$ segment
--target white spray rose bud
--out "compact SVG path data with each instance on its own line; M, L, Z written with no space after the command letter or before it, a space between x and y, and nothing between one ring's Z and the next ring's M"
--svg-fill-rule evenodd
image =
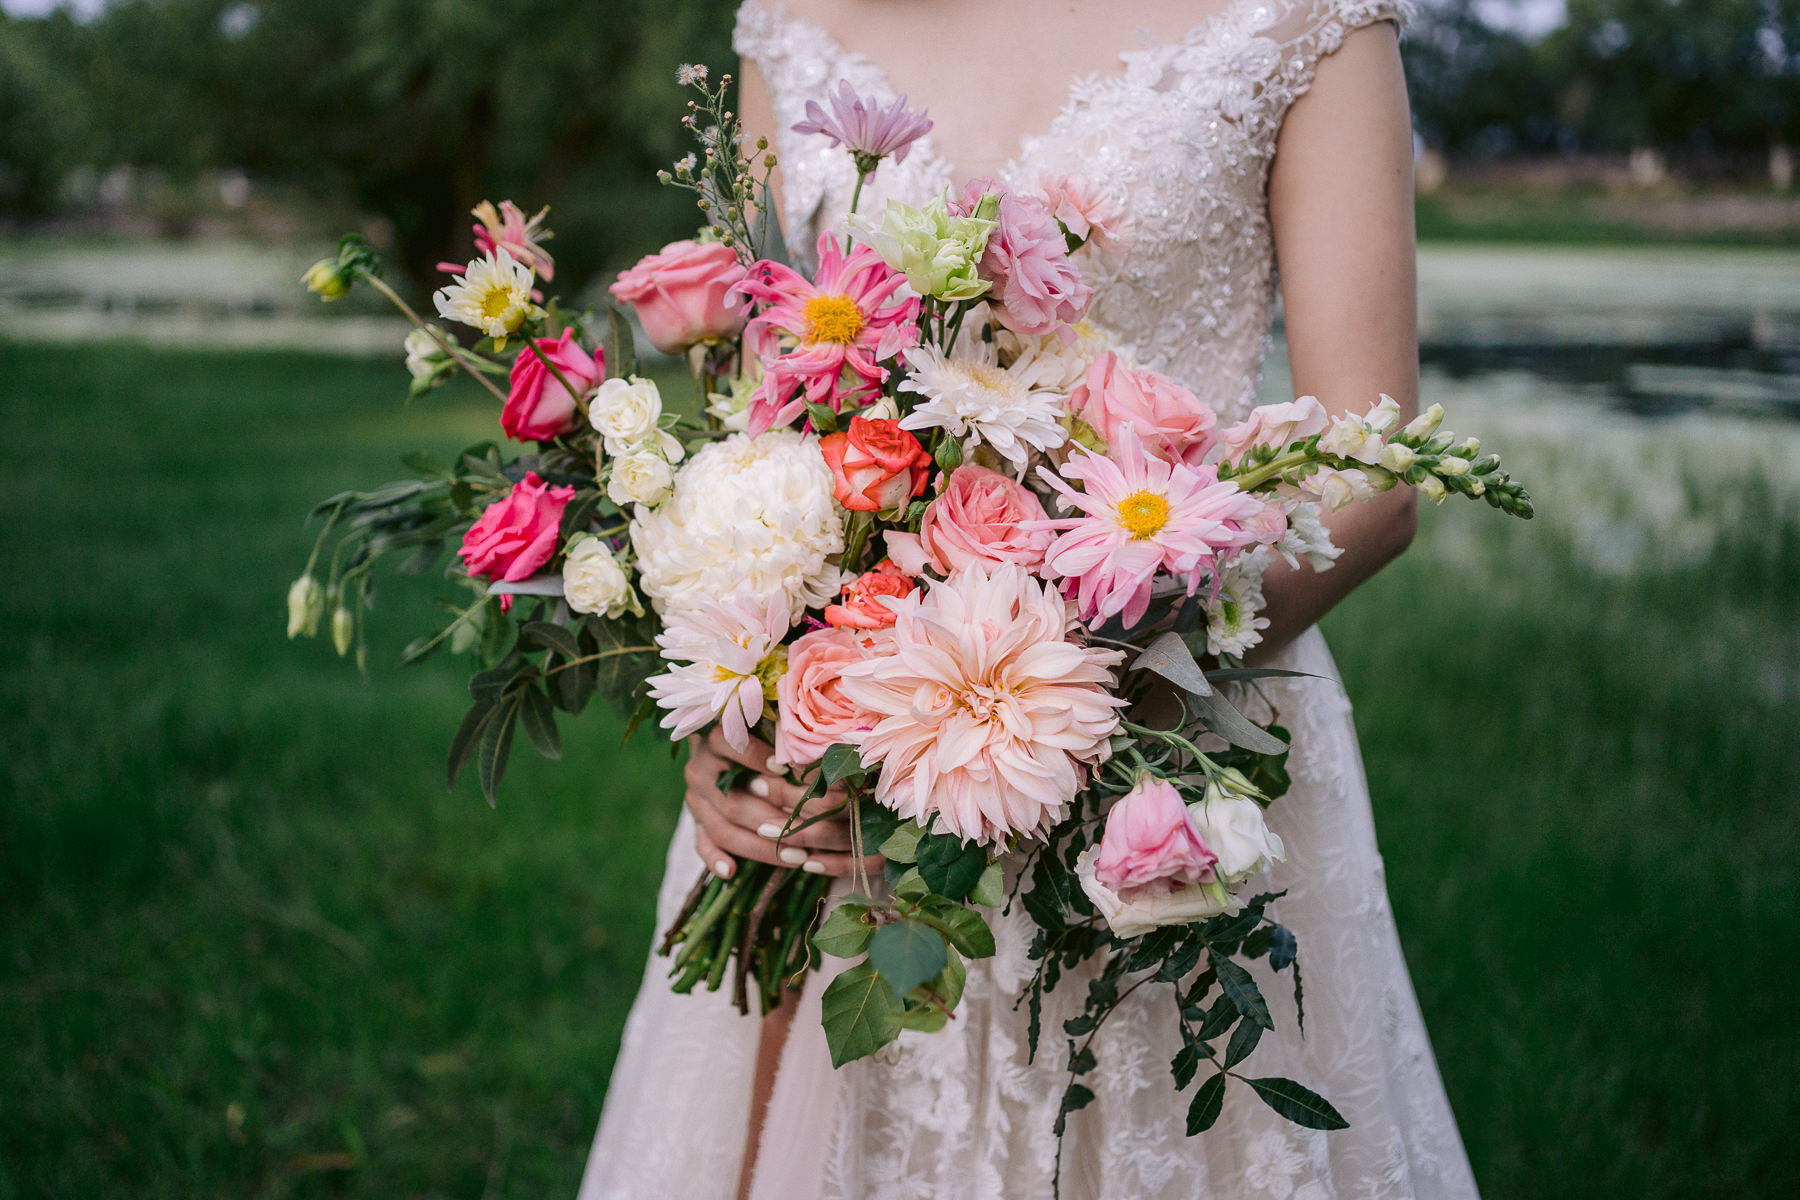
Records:
M569 551L562 570L565 597L571 609L577 612L616 618L628 611L640 614L642 610L625 572L606 543L596 537L583 537Z
M1445 412L1441 405L1435 403L1405 426L1402 432L1408 439L1419 441L1431 438L1437 431L1445 418Z
M355 630L355 622L354 615L350 609L340 604L334 609L331 619L331 633L335 649L340 657L345 656L351 647Z
M1441 480L1435 475L1428 475L1418 486L1418 490L1429 498L1435 503L1442 504L1447 495L1447 489Z
M1268 828L1262 806L1255 801L1225 789L1215 782L1209 783L1205 800L1188 807L1203 842L1218 856L1214 871L1227 886L1234 887L1267 868L1271 862L1284 860L1285 852L1281 839Z
M634 376L627 378L613 378L602 383L590 403L589 416L592 425L602 438L606 454L622 455L661 432L658 426L662 413L660 394L653 381Z
M288 613L288 635L290 639L301 635L312 637L316 635L318 624L323 613L325 601L324 590L316 578L309 573L296 580L290 587L287 599Z
M1470 462L1466 459L1460 457L1447 455L1441 458L1434 469L1436 474L1446 477L1455 477L1467 474L1470 468Z
M613 462L606 495L616 504L622 506L629 503L655 505L667 497L672 488L673 474L667 460L655 448L637 448Z
M1405 471L1417 460L1418 455L1412 448L1402 443L1394 442L1385 446L1378 460L1379 465L1397 474Z

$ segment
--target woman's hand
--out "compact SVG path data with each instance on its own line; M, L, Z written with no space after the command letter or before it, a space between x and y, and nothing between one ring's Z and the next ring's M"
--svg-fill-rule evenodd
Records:
M848 818L841 814L793 832L777 842L804 790L786 781L782 773L767 766L772 748L755 738L743 753L731 748L716 728L704 739L690 738L691 755L685 769L686 803L696 822L696 847L704 863L717 875L728 878L735 868L730 856L798 868L817 874L844 875L853 869ZM735 762L757 772L744 789L723 794L717 786L719 773ZM842 789L834 789L808 803L802 812L806 818L844 803ZM879 856L868 859L872 872L881 870Z

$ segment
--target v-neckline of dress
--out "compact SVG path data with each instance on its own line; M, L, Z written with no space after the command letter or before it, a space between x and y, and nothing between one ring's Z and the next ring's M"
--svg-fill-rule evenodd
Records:
M1014 178L1035 144L1054 134L1059 123L1071 112L1088 89L1116 89L1132 84L1138 62L1154 54L1188 51L1203 45L1241 11L1260 5L1272 5L1273 0L1229 0L1173 40L1156 40L1142 47L1121 49L1116 55L1119 65L1106 71L1072 76L1064 90L1062 103L1046 129L1020 132L1013 154L990 176L1006 184ZM770 20L805 29L830 48L840 61L854 61L894 97L899 95L885 69L860 52L845 47L835 36L816 21L790 13L781 1L745 0L740 8L759 8ZM939 181L948 186L975 176L966 176L940 153L929 130L914 145L914 152L921 154L947 178Z

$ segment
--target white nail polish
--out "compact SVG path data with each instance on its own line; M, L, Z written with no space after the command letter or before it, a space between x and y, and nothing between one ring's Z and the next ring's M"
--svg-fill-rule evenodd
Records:
M807 853L804 849L797 847L784 847L779 850L779 857L784 864L791 866L797 866L806 862Z
M770 786L767 780L758 775L749 782L747 789L752 795L761 798L767 798L770 793Z
M758 835L764 838L771 839L777 839L781 836L782 827L774 823L765 823L757 828Z
M728 860L722 859L713 864L714 873L721 878L729 879L732 873L732 865Z
M809 860L802 864L801 869L807 873L816 874L825 874L825 868L823 864L816 860Z

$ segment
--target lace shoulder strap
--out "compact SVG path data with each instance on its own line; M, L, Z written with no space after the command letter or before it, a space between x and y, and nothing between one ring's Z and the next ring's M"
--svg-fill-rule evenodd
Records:
M1403 31L1414 10L1414 0L1300 0L1268 27L1264 34L1278 45L1281 57L1264 90L1264 115L1278 128L1289 106L1310 88L1319 62L1339 49L1351 31L1385 20Z

